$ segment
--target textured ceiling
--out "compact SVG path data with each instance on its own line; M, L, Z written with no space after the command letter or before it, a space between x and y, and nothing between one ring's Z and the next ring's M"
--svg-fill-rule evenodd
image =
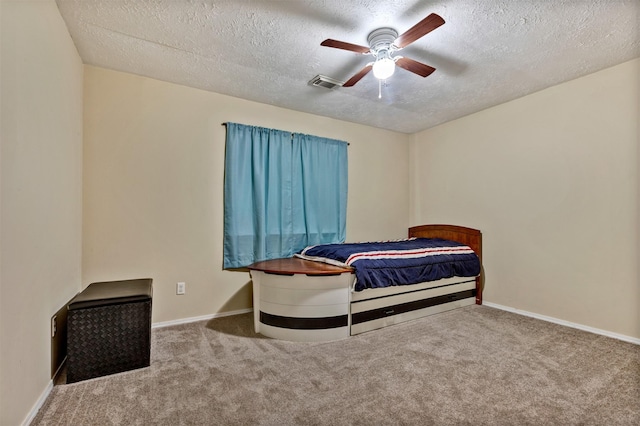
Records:
M57 0L58 6L81 56L85 63L305 112L407 133L413 133L640 56L640 0L309 0ZM382 89L382 99L378 99L378 84L371 72L353 87L328 89L307 85L308 81L318 73L344 82L362 68L372 57L320 46L324 39L330 38L367 46L367 35L374 29L385 26L404 32L430 13L438 13L447 22L401 51L402 55L435 67L436 71L425 79L399 68Z

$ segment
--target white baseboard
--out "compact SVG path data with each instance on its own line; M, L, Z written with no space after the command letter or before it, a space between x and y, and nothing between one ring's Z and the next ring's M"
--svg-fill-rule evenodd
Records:
M159 328L189 323L223 317L242 314L251 312L254 310L251 308L247 308L247 309L225 312L202 316L186 318L181 319L162 322L153 323L151 328Z
M42 393L22 423L22 426L28 426L34 419L38 413L38 412L45 402L51 392L53 388L53 380L50 380Z
M501 305L484 301L481 303L486 306L514 313L557 324L605 336L631 343L640 345L640 339L608 331L587 326L555 318L526 311Z

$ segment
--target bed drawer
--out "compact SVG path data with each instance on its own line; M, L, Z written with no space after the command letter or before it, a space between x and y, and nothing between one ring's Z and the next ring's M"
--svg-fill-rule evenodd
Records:
M475 289L475 281L461 283L428 289L420 291L409 291L400 294L357 302L351 302L351 313L353 314L395 305L401 305L407 303L411 303L415 301L438 297L439 296L451 295L462 292Z
M450 285L419 291L413 291L391 296L351 303L351 335L355 334L441 312L463 306L474 304L476 295L475 282L465 282L463 283Z
M350 335L356 335L361 333L412 320L458 308L475 304L475 297L471 297L451 302L428 307L407 312L388 316L359 323L353 324L351 326Z

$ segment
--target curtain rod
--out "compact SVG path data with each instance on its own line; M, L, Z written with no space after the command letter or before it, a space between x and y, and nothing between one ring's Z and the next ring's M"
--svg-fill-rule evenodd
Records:
M222 126L226 126L227 124L227 122L225 122L221 123ZM293 139L293 137L294 133L295 133L297 132L288 132L291 133ZM348 142L346 142L349 147L350 145L350 143Z

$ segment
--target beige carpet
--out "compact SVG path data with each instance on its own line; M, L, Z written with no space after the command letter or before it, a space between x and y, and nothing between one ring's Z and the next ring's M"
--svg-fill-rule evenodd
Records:
M251 314L153 330L151 367L73 384L57 384L32 425L458 425L640 425L640 346L481 306L472 306L329 343L293 343L264 338L254 334Z

